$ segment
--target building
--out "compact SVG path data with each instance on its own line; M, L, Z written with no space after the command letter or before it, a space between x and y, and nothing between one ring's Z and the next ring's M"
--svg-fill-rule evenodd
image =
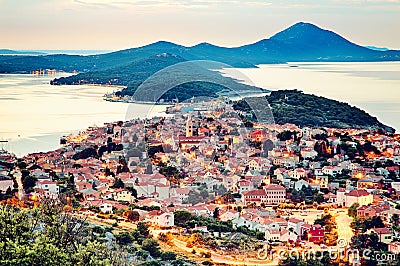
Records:
M367 217L371 218L375 216L378 216L382 218L382 220L387 220L388 218L388 214L390 210L390 205L386 204L379 204L381 205L377 205L365 206L367 205L362 206L357 209L357 216L362 217Z
M307 235L308 241L313 242L323 242L324 240L324 229L321 225L317 224L311 227L307 233Z
M254 204L258 206L262 205L260 204L267 205L277 205L285 201L286 197L286 190L284 187L277 185L273 184L269 184L271 185L266 186L262 189L257 189L248 191L244 191L242 194L242 200L245 205Z
M172 213L162 211L158 210L152 210L154 211L150 211L147 216L150 221L152 224L161 228L169 228L174 226L174 214Z
M354 203L358 203L359 205L360 206L372 204L373 200L373 195L364 190L353 190L345 194L345 205L343 206L349 207L353 205Z
M37 188L45 190L43 191L48 191L54 193L54 194L58 194L59 192L59 185L58 187L57 182L48 181L46 180L47 181L37 182L36 187Z
M380 242L387 244L390 244L388 243L392 242L392 235L391 231L387 228L373 228L369 230L368 229L367 233L371 233L372 232L377 234Z
M400 242L392 242L390 243L389 243L388 247L388 251L394 254L400 254Z
M116 201L120 201L132 203L134 199L134 197L132 196L130 191L123 189L117 189L112 193L113 195L113 199Z
M113 206L109 203L106 202L101 204L100 203L99 208L102 213L109 214L113 213Z
M242 179L237 182L237 186L239 193L242 193L246 191L254 190L254 185L251 181L244 179Z
M359 205L360 206L372 204L373 200L373 195L364 190L353 190L349 192L347 192L343 189L339 189L337 192L337 204L343 206L347 207L351 207L354 203L358 203Z

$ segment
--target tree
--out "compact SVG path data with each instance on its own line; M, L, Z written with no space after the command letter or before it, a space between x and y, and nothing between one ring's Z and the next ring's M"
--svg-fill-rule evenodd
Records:
M324 198L322 194L318 193L317 193L313 195L313 200L315 201L319 204L322 204L320 203L324 202Z
M213 218L218 220L219 218L219 209L220 208L216 207L213 212Z
M115 235L117 243L121 245L127 245L132 244L134 240L132 235L129 232L123 231L116 235Z
M135 188L131 187L127 187L126 189L131 192L131 195L136 198L137 198L137 190Z
M348 210L348 215L351 217L355 218L357 215L357 209L359 208L359 204L358 203L354 203L353 206L352 204Z
M113 188L124 188L124 184L122 180L120 178L116 178L114 183L112 187Z
M164 251L161 255L161 259L164 261L170 261L175 260L177 256L176 253L169 251L165 252Z
M137 229L136 229L140 235L140 236L144 238L148 238L150 235L150 234L147 224L143 222L139 222L137 225Z
M131 210L127 211L126 210L125 214L128 220L134 222L135 222L139 221L140 215L137 211L129 211Z
M156 240L152 239L145 239L142 244L142 249L149 252L151 256L156 258L160 257L161 253L158 242Z
M25 192L29 193L27 192L32 192L34 187L35 187L37 179L29 175L24 178L23 179L23 187L25 191Z
M399 224L399 215L396 213L392 215L391 220L395 227L396 226Z
M0 250L0 265L63 265L67 266L78 265L87 265L91 266L98 265L126 265L125 255L118 250L111 251L107 246L91 239L91 228L82 220L63 213L62 208L49 201L50 202L42 202L42 207L33 209L19 209L12 206L4 205L0 205L0 242L2 247Z

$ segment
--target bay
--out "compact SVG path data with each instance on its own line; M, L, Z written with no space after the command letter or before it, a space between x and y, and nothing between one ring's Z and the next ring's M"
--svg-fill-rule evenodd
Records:
M165 106L152 106L141 104L109 102L103 100L103 95L118 88L85 85L67 86L52 86L48 83L55 76L40 76L16 74L0 75L0 140L8 140L0 148L4 148L14 153L18 156L23 156L29 153L52 150L59 148L59 138L64 135L75 134L82 130L94 125L100 126L107 122L117 121L135 117L144 118L165 110ZM127 109L131 113L127 117Z
M241 69L235 68L223 70L224 75L239 79L250 85L255 85L269 90L288 89L299 89L306 93L313 94L345 102L358 107L366 111L373 116L377 117L383 123L393 127L399 132L400 128L400 62L353 62L349 63L291 62L287 64L277 64L259 65L258 68L249 68Z

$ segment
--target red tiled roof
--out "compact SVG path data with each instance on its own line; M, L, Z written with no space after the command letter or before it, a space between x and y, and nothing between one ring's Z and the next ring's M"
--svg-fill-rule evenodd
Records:
M246 196L266 196L266 191L263 189L255 189L257 190L252 190L243 192L243 195Z
M378 234L391 234L390 230L387 228L375 228L371 229L373 230Z
M264 187L265 190L284 190L286 191L285 187L279 185L273 184L271 184Z
M354 190L350 191L348 194L347 192L347 196L351 196L356 197L366 196L370 195L367 191L363 190Z

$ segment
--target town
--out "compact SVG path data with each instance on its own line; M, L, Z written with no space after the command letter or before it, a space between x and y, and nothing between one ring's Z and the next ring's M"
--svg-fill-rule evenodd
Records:
M293 124L269 124L248 120L249 113L234 110L230 104L217 100L204 103L176 103L165 116L108 123L61 139L61 147L54 151L30 154L19 159L3 150L0 156L0 195L3 204L21 204L27 207L40 205L42 201L50 199L64 205L66 211L102 228L118 230L117 243L133 247L137 239L129 233L145 226L154 240L153 246L135 259L135 264L151 259L168 261L183 256L203 265L284 265L290 259L277 256L283 251L303 251L323 252L332 249L370 249L387 259L382 261L387 265L396 265L400 251L400 135L377 130L299 127ZM365 259L359 256L342 256L334 260L339 263L362 264ZM153 247L169 251L162 253Z

